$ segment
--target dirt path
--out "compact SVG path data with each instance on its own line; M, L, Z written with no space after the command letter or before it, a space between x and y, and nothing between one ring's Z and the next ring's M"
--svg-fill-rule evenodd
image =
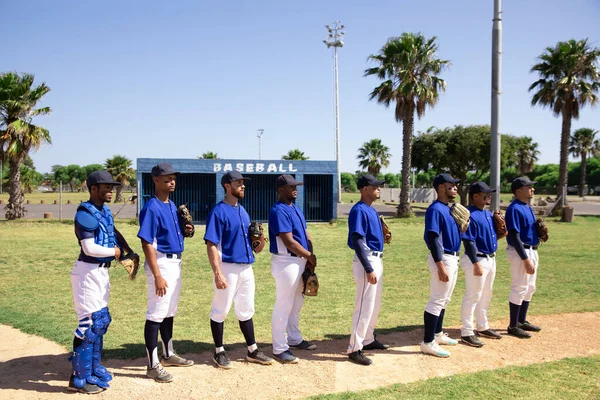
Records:
M317 351L296 353L302 358L300 364L263 366L243 362L244 350L239 348L229 353L235 365L230 371L214 368L210 353L188 354L197 364L189 368L169 368L176 380L169 384L159 384L145 377L145 359L129 360L108 360L105 364L115 376L110 389L94 397L96 399L189 399L212 398L245 399L300 398L323 393L364 390L397 383L405 383L440 376L491 369L514 365L524 365L562 359L600 354L600 344L597 339L597 333L600 328L600 312L592 313L556 315L535 317L532 321L545 328L528 341L506 336L501 340L485 340L486 345L481 350L459 345L451 348L452 356L445 360L421 354L417 345L422 339L422 330L394 333L377 337L382 341L393 345L388 351L368 352L375 362L371 367L363 367L349 362L345 354L347 340L319 341ZM10 327L0 325L0 398L5 399L48 399L63 398L70 371L67 349L45 339L23 333ZM299 384L298 377L311 375L315 380L311 386ZM461 334L458 329L448 329L453 338ZM508 326L505 320L496 322L494 326Z

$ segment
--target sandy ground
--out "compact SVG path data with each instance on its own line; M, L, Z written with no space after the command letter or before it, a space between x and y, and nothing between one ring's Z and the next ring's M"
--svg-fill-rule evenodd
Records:
M115 376L110 389L93 397L99 399L145 399L150 398L173 399L198 399L213 398L244 399L298 398L327 393L364 390L397 383L406 383L429 378L510 366L545 362L570 357L582 357L600 354L600 343L597 339L597 333L600 328L600 312L533 317L532 322L542 326L543 330L531 339L523 340L507 336L500 340L485 340L484 348L476 349L461 345L451 347L452 356L446 360L420 354L418 344L422 339L422 329L377 336L379 340L393 346L387 351L366 352L373 358L373 365L366 367L350 363L345 353L347 340L316 342L318 348L313 351L296 351L302 360L296 365L275 364L267 367L244 362L244 350L239 348L229 353L235 365L232 370L215 369L210 353L186 354L197 363L190 368L168 368L175 378L172 383L160 384L145 377L145 359L127 360L108 360L104 363ZM0 398L5 399L61 399L67 392L66 388L70 370L67 350L58 344L36 336L26 334L7 326L0 325ZM457 328L447 330L451 337L457 338L461 333ZM507 320L494 322L494 327L507 327ZM301 383L299 378L309 376L312 384ZM505 328L499 332L506 334Z

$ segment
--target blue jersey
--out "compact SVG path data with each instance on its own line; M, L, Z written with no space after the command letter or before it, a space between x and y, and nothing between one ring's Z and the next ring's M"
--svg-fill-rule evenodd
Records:
M116 244L114 229L114 220L110 209L105 205L99 207L89 201L79 206L74 219L75 223L75 232L78 242L85 239L94 238L94 243L107 248L114 248ZM115 257L98 258L86 255L81 248L78 260L90 263L100 263L113 261Z
M384 242L382 226L378 213L373 207L368 205L361 201L358 201L352 208L350 212L348 221L349 231L347 244L352 249L354 249L352 241L352 234L356 233L364 237L367 245L370 250L379 252L383 251L384 246Z
M427 209L425 219L425 227L424 238L426 243L428 242L427 237L430 232L434 232L441 236L444 251L451 252L457 252L460 250L461 238L461 233L459 227L451 215L449 206L436 199Z
M536 219L532 208L527 203L514 199L507 209L506 212L505 218L508 231L514 230L518 232L521 240L525 245L537 246L539 243L539 237L535 225ZM515 246L511 239L507 236L507 241L508 245Z
M229 263L252 264L255 260L250 241L248 237L248 230L250 223L250 218L247 212L240 204L233 206L221 200L211 211L206 222L206 232L204 236L204 241L209 241L217 245L222 255L222 261Z
M302 212L294 203L290 205L277 201L270 210L268 223L270 246L270 252L274 254L292 254L286 247L281 239L277 235L281 233L286 233L291 232L294 239L303 247L309 251L308 240L306 232L307 225Z
M168 203L164 203L155 197L152 197L144 206L140 213L139 218L140 229L137 236L147 242L153 245L159 252L164 253L179 254L184 251L184 240L178 219L177 210L176 206L170 199Z
M490 211L486 210L482 210L472 205L468 208L470 212L470 223L466 232L461 235L463 239L475 242L476 247L479 253L488 254L495 253L498 247L496 233L492 215Z

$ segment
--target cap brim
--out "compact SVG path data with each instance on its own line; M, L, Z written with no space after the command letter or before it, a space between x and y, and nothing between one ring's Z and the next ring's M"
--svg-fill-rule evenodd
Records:
M289 183L278 185L277 184L277 188L285 186L302 186L304 185L303 182L296 182L294 183Z
M93 183L95 184L108 184L121 186L122 184L120 182L114 181L105 181L101 182Z

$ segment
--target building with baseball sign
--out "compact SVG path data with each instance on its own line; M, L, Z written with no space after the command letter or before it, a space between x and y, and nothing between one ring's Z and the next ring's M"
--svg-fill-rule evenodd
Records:
M168 162L181 174L177 181L177 189L171 198L177 205L187 204L195 223L204 223L211 209L224 198L225 193L220 183L223 175L229 171L238 171L252 179L247 183L246 194L241 203L254 221L267 221L270 208L277 199L274 182L278 176L284 174L292 175L297 181L303 182L304 186L298 186L298 195L295 203L302 209L307 221L329 221L337 217L337 165L335 161L265 160L243 160L183 159L137 158L138 213L153 193L153 184L151 176L152 167L161 162Z

